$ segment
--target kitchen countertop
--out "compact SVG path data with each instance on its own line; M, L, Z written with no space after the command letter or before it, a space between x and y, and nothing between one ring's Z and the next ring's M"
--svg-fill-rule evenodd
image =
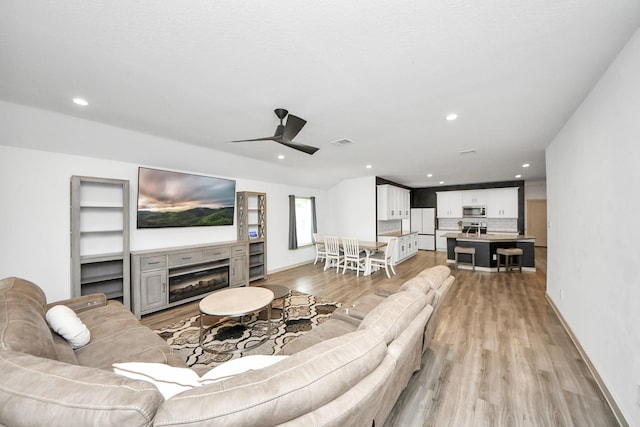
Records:
M454 238L460 241L496 242L524 241L535 241L535 237L530 235L499 234L481 234L479 237L475 234L469 233L469 236L465 233L461 233L451 232L443 235L443 237L448 238Z
M379 234L378 236L381 237L400 237L413 234L417 234L417 232L407 231L403 231L405 232L396 232Z

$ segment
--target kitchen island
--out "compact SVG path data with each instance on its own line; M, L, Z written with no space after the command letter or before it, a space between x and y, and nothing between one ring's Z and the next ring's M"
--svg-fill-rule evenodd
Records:
M527 235L494 234L448 233L443 236L447 238L447 263L455 263L455 257L454 248L457 246L468 247L472 247L476 249L475 260L476 270L482 271L493 272L497 272L497 258L496 251L500 248L519 248L523 250L522 263L522 271L536 271L535 264L535 237ZM459 261L458 268L465 269L471 269L471 255L463 254L459 254ZM502 261L504 264L504 257Z

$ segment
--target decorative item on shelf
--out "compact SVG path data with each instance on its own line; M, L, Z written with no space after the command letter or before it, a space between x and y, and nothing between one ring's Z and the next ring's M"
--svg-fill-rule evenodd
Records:
M249 231L249 238L257 238L258 236L257 231Z
M461 220L457 222L457 223L459 230L462 230L463 223Z

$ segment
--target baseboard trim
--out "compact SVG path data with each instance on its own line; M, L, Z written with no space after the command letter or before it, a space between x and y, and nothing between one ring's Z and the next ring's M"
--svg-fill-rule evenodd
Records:
M270 270L267 271L267 276L271 274L272 274L288 270L294 268L309 264L311 263L312 264L315 259L315 258L310 260L304 261L299 263L276 269Z
M584 349L575 335L562 315L560 311L551 298L548 293L545 293L545 297L548 302L560 321L563 327L568 334L584 361L591 374L592 374L599 388L612 411L620 427L629 427L629 424L624 417L619 407L616 403L613 397L606 386L604 381L595 368Z

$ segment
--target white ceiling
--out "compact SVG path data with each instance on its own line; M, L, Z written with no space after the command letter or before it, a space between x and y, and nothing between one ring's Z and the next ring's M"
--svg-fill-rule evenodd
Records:
M640 24L640 0L343 1L194 0L190 1L2 0L0 7L0 99L54 111L261 160L266 177L275 164L320 173L326 186L351 177L377 175L411 187L457 184L511 180L520 172L526 180L545 179L544 150ZM232 144L227 141L272 135L278 122L272 110L279 106L309 121L295 140L321 149L312 157L271 142ZM71 103L71 97L84 96L91 104L84 109ZM330 143L343 137L353 141L353 145L338 147ZM450 123L443 118L453 111L460 117ZM459 155L459 150L476 149L476 154Z

